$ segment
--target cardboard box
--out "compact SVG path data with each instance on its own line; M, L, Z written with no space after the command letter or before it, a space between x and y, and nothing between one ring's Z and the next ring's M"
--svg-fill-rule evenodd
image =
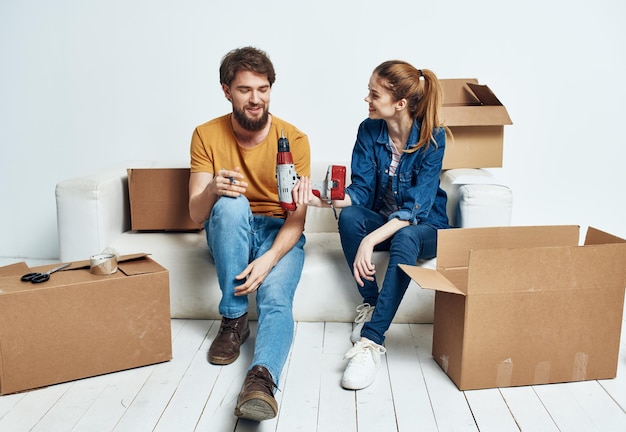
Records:
M462 168L478 168L501 167L503 158L503 144L504 126L513 124L506 109L491 90L485 85L479 85L477 79L442 79L441 83L443 90L443 102L440 116L442 121L451 129L454 139L448 140L443 162L443 169Z
M23 262L0 268L0 394L7 394L155 363L171 360L172 356L168 271L147 256L118 264L119 269L114 275L94 276L85 268L53 273L49 281L38 284L20 281L21 275L34 271L47 270L56 266L48 266L31 269Z
M131 229L141 231L192 231L202 229L202 225L197 224L191 220L188 210L188 189L190 172L190 168L133 168L128 170L128 181L131 219Z
M612 378L616 377L626 280L626 241L593 228L588 229L584 246L579 246L579 226L547 226L543 227L517 227L439 230L437 270L427 269L411 266L402 266L403 270L423 288L436 290L432 354L435 360L461 390L528 385Z

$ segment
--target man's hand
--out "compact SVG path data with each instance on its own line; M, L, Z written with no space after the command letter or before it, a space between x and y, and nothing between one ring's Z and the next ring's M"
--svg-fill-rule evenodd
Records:
M292 191L292 195L294 202L298 205L309 205L317 207L322 207L325 202L317 196L313 194L312 187L312 183L309 177L303 176L296 182Z
M240 167L237 167L233 170L221 169L214 178L211 186L217 196L224 196L237 197L246 192L248 186L247 182L243 181L244 177L240 172Z
M275 264L271 251L268 251L250 263L240 274L236 276L236 280L245 280L245 282L235 288L235 296L241 296L249 294L257 290L263 282Z

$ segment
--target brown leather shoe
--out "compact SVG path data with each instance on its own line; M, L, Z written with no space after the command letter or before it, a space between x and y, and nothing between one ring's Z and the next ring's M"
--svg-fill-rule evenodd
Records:
M260 421L273 418L277 415L278 407L273 391L276 386L269 372L265 367L256 365L248 372L240 393L238 397L237 405L235 409L235 416L255 421Z
M232 363L239 357L240 351L240 347L246 340L249 336L250 332L247 313L235 319L222 318L220 329L216 337L210 346L208 358L210 363L218 365L227 365Z

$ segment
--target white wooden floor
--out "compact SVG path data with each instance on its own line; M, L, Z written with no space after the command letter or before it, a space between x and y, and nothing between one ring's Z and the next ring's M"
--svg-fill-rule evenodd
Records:
M209 345L219 327L219 321L187 320L172 320L174 360L169 362L62 384L18 394L0 396L0 432L32 431L178 431L343 431L373 432L402 431L600 431L626 431L626 350L622 349L618 378L611 380L460 392L434 361L430 353L432 333L432 325L393 325L387 336L387 354L374 386L357 392L342 390L339 383L344 364L343 354L349 347L350 323L297 323L295 341L277 393L280 410L277 418L260 424L236 419L233 414L234 405L247 367L252 357L253 336L243 345L241 357L230 366L211 366L206 359Z
M133 431L212 431L321 431L325 432L454 431L541 431L626 432L626 342L622 340L618 378L609 380L460 392L431 357L432 325L393 325L387 336L387 353L376 381L370 388L356 392L343 390L339 384L344 365L343 355L350 346L349 338L351 323L297 323L293 347L276 395L281 409L276 419L260 423L238 420L233 414L236 399L252 356L256 323L252 323L252 337L244 344L240 358L230 366L214 366L207 362L207 351L219 327L219 321L189 320L172 320L173 361L81 380L17 394L0 396L0 432L37 431Z

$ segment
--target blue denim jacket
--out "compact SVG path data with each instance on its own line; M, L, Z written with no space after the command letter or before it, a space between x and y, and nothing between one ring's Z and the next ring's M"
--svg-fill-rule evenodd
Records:
M440 176L446 141L445 131L441 128L434 130L433 135L437 144L431 143L427 150L419 150L412 153L404 153L397 168L395 176L389 177L389 168L392 158L392 154L387 126L384 120L366 119L360 124L355 145L353 149L351 167L351 183L346 189L354 205L359 205L378 212L383 204L388 180L392 179L392 186L399 210L391 214L388 219L396 218L408 221L412 224L425 224L437 229L449 228L446 210L447 195L440 187ZM419 139L421 122L415 119L407 143L411 143L408 147L414 146Z

